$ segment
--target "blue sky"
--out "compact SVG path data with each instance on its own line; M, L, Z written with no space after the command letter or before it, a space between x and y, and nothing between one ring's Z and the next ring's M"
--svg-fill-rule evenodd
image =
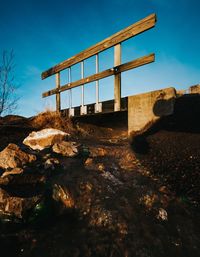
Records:
M155 52L157 62L122 74L122 96L130 95L166 87L173 86L178 89L186 89L191 85L200 83L200 53L199 49L200 43L200 18L199 14L200 0L87 0L83 1L79 0L68 1L60 0L55 1L51 0L0 0L0 51L14 49L16 68L15 72L16 82L21 85L17 93L21 97L17 114L31 116L47 108L54 108L55 96L43 99L41 93L55 87L55 76L42 81L40 78L41 72L62 61L74 55L152 13L156 13L158 21L155 28L127 41L122 44L122 61L125 62L150 53ZM113 98L113 77L100 81L100 100L105 100ZM113 48L100 54L100 70L113 67ZM95 87L88 84L85 88L85 103L95 102ZM86 76L94 72L94 58L90 58L85 64ZM73 92L73 105L80 105L80 88L75 88ZM80 77L80 68L77 64L72 71L73 81ZM68 93L64 92L62 96L62 107L68 107ZM67 82L67 73L62 72L61 83Z

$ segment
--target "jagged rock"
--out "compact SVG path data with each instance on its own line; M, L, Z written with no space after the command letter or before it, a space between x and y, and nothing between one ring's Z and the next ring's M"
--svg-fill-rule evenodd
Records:
M73 198L71 194L67 188L57 184L55 184L53 188L53 199L58 202L61 202L64 206L66 209L70 209L74 207L75 207L75 203Z
M37 132L33 132L29 134L29 136L24 139L23 143L28 146L34 150L42 150L45 148L51 147L53 144L58 143L68 138L69 134L64 132L63 131L51 128L47 128L49 129L44 129Z
M0 188L0 217L3 217L10 216L14 218L22 219L26 217L28 211L32 209L41 199L41 197L40 195L32 197L27 198L11 196L9 193L4 190Z
M73 157L77 156L79 152L78 147L79 149L79 145L75 142L62 141L62 142L54 144L52 148L52 149L55 153L62 154L64 156L69 157Z
M21 168L14 168L14 169L6 171L2 174L1 178L3 178L10 175L16 175L21 174L25 171Z
M17 145L13 144L9 144L4 150L0 152L0 168L6 169L20 168L36 160L36 156L31 154L29 154L21 150Z

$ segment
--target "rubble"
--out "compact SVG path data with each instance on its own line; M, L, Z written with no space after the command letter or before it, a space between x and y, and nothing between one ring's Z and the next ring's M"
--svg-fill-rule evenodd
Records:
M4 150L0 152L0 168L4 169L8 169L21 168L24 166L33 162L36 161L36 156L32 154L29 154L21 150L17 145L13 144L9 144Z
M53 152L60 154L67 157L74 157L78 155L79 153L79 149L80 145L75 142L67 141L62 141L58 143L55 143L52 148Z

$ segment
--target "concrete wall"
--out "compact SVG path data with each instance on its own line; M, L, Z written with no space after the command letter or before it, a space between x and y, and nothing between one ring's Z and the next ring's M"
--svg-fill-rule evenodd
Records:
M141 94L128 97L128 135L134 135L142 133L149 128L158 120L163 116L173 114L175 98L176 98L176 90L173 88L167 88L142 94Z
M194 94L200 94L200 84L192 86L189 88L189 93Z

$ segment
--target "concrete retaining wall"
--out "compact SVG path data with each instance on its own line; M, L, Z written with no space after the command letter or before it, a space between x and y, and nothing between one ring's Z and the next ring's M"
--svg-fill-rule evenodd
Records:
M163 116L173 114L174 108L174 104L176 96L176 89L172 88L167 88L142 94L132 96L128 97L128 135L136 135L144 132Z
M192 86L189 88L189 93L194 94L200 94L200 84Z

